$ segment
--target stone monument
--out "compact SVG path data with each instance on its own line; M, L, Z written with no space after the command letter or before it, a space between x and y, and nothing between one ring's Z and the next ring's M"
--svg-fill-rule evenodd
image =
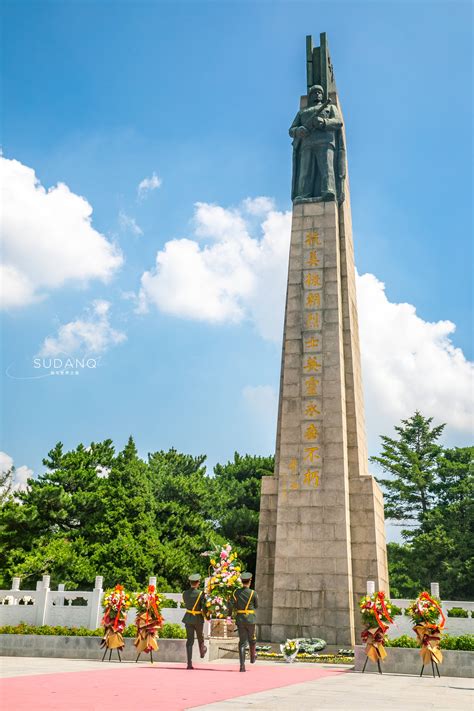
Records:
M313 48L312 37L307 37L307 94L301 98L300 108L288 132L293 140L292 225L283 344L274 477L263 477L259 528L256 581L259 597L259 638L274 641L298 637L323 637L329 645L353 645L359 620L358 599L366 592L366 580L374 580L377 588L389 593L382 493L368 469L358 330L354 260L343 120L325 34L320 34L320 46Z

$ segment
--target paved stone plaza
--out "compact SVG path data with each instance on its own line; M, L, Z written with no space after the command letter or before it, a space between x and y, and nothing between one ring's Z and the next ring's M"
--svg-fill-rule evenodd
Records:
M327 710L359 711L373 709L387 711L472 710L474 701L474 683L472 679L456 678L420 678L416 676L360 674L343 667L308 664L286 665L260 661L244 675L238 674L238 665L227 660L200 665L192 672L187 672L182 665L167 663L148 664L119 663L103 664L93 661L2 657L0 661L2 682L0 699L3 707L23 711L33 708L37 711L96 711L128 711L139 708L148 708L163 711L183 711L189 709L217 711L253 709L268 711L280 708L296 708L300 711Z

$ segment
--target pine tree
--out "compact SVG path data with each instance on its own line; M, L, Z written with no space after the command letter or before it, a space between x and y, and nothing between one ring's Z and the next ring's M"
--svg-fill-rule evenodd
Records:
M445 428L444 424L431 428L432 418L426 418L417 410L412 417L402 421L401 425L394 428L400 437L397 439L381 436L383 447L382 453L378 456L371 457L371 461L379 464L384 472L391 474L390 478L376 478L384 488L386 518L398 520L414 519L421 522L431 508L435 499L437 483L437 464L442 448L436 443Z

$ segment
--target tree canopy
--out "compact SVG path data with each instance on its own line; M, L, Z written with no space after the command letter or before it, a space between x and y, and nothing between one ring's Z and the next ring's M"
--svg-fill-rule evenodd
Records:
M180 590L191 572L207 573L207 560L201 553L227 541L236 546L242 559L253 571L255 563L261 476L273 470L273 458L235 455L234 462L216 466L214 477L206 473L206 455L193 456L172 450L149 453L146 462L139 457L132 436L122 450L116 453L111 439L85 446L81 444L67 453L59 441L43 461L45 471L36 478L29 480L27 490L15 493L5 492L0 512L0 584L7 588L13 575L22 577L24 587L47 573L51 575L53 585L62 582L70 588L90 589L96 575L103 575L106 587L120 582L134 588L145 584L149 575L157 575L157 585L166 590Z
M443 432L444 424L431 428L432 418L425 419L418 411L410 418L402 421L402 425L394 427L399 436L398 440L381 435L383 446L382 453L378 456L371 457L371 461L378 463L384 472L390 474L391 478L377 479L384 488L386 516L391 519L402 520L410 518L421 520L431 507L435 498L435 484L438 458L442 450L437 441Z
M401 521L408 527L401 531L404 544L388 543L388 553L391 593L392 597L411 597L434 581L439 582L443 599L471 599L474 594L474 554L472 548L474 532L474 447L444 449L438 442L445 425L432 426L432 418L425 418L419 411L395 428L399 439L382 436L382 453L370 459L378 464L390 477L377 479L384 489L385 509L386 518Z

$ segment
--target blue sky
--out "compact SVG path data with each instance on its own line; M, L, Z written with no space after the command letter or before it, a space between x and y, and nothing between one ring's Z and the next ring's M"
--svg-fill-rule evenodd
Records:
M162 294L155 269L156 256L169 242L186 238L197 244L198 255L245 227L254 245L270 230L281 254L290 203L291 147L287 132L305 88L305 34L327 32L346 124L357 267L361 280L364 327L369 447L376 454L377 437L418 407L437 421L448 421L446 443L461 445L473 441L465 415L469 362L472 357L472 143L472 8L469 2L197 2L4 2L5 21L2 141L4 156L32 169L46 190L62 182L74 196L82 196L93 209L89 229L102 236L98 273L79 279L77 274L56 284L63 263L52 258L34 297L4 311L2 384L4 400L2 449L19 465L41 471L41 459L59 439L68 447L110 436L119 448L132 433L142 454L171 446L187 452L207 453L211 464L231 458L234 450L267 454L274 448L275 406L280 364L279 317L272 305L282 302L284 265L278 256L266 277L259 266L249 267L256 291L252 299L240 293L225 305L196 290L195 313L176 281L176 264L166 267L174 306ZM91 323L105 334L100 351L100 368L77 375L24 379L47 337L58 340L61 327L72 323L76 331ZM406 331L411 331L405 349L412 359L403 386L417 397L397 397L389 382L399 377ZM384 348L370 337L390 312L398 314L392 344ZM161 185L138 193L139 183L155 175ZM380 384L370 371L387 362L387 379ZM46 218L64 230L61 205ZM42 233L21 259L34 261ZM188 258L193 246L180 243L176 260ZM16 177L31 197L34 190L24 172ZM266 208L243 200L270 197ZM143 291L143 273L150 273L150 288ZM17 242L25 237L20 228L10 237ZM63 241L76 239L72 224ZM79 337L76 355L87 351ZM217 278L213 251L211 273ZM370 305L377 293L378 311Z

